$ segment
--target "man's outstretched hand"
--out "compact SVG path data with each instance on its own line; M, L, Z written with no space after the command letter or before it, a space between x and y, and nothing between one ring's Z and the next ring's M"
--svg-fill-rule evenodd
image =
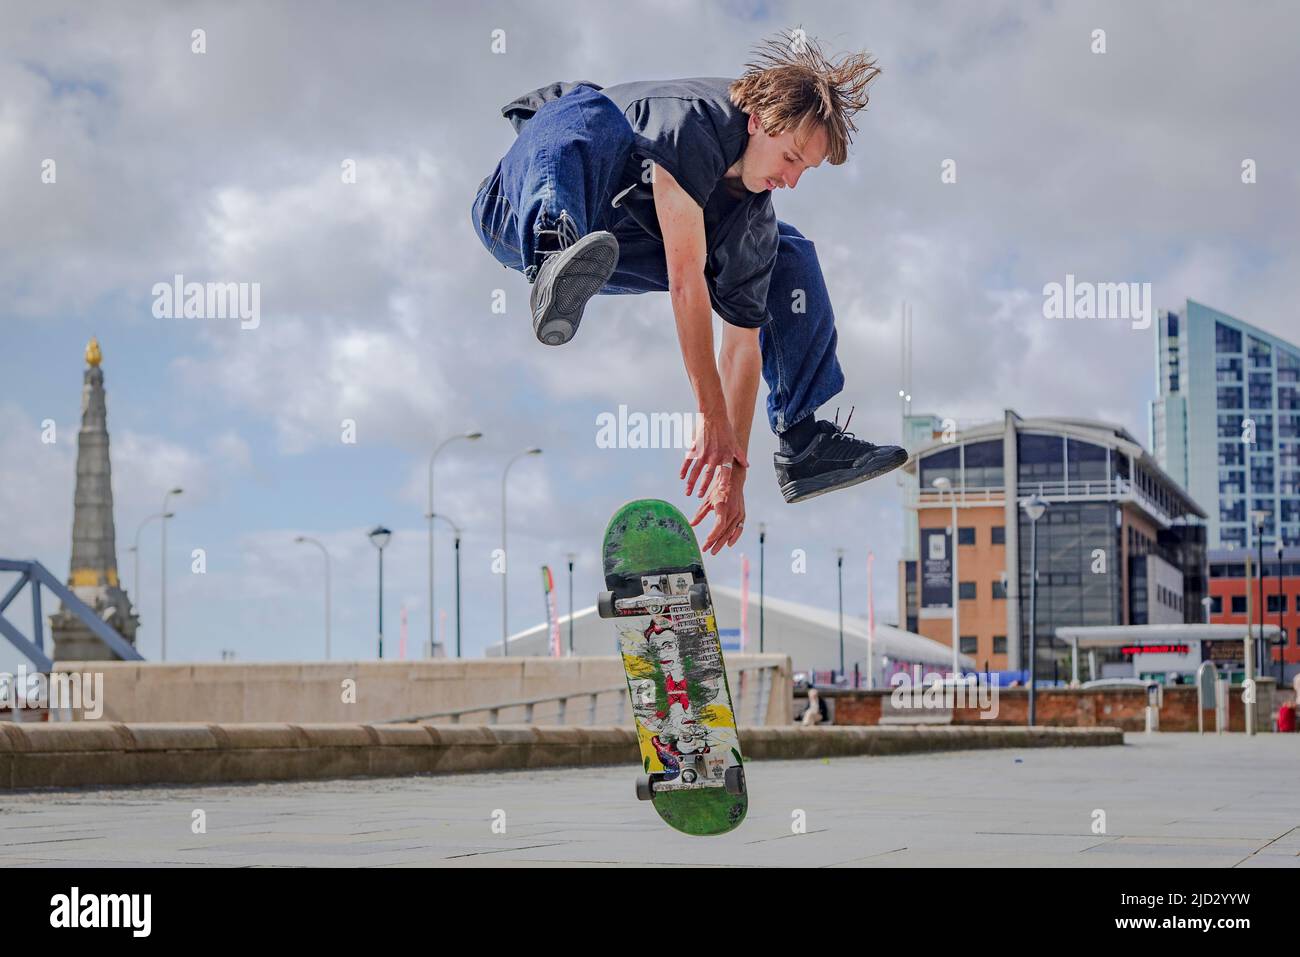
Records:
M729 471L732 465L749 468L747 457L741 447L731 423L725 414L711 416L705 415L703 424L682 464L678 477L686 480L686 495L690 497L698 484L698 497L704 497L707 490L712 487L717 473Z
M716 517L715 524L702 546L702 553L718 554L724 546L731 547L738 541L743 532L745 513L743 490L747 469L738 466L733 468L718 468L714 473L714 479L700 508L689 524L697 526L712 510Z

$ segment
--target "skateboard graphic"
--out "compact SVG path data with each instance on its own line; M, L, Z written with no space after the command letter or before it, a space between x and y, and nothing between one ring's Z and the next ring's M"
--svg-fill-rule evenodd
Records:
M678 509L662 500L644 499L624 504L611 519L604 537L603 556L606 590L598 598L599 615L616 620L619 649L624 665L643 767L636 789L638 799L651 801L662 819L681 832L697 835L723 834L739 825L747 812L747 792L732 703L716 622L700 553L692 527Z

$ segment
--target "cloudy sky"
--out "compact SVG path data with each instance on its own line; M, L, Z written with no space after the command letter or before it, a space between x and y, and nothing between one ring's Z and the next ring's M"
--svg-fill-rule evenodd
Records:
M1285 337L1300 338L1294 303L1300 187L1293 91L1300 87L1300 10L1285 3L665 3L637 7L624 3L224 3L101 5L0 2L0 556L38 558L62 577L68 568L83 345L99 336L109 397L120 571L141 610L140 650L158 658L159 526L143 531L139 584L128 548L169 487L183 486L169 536L169 659L308 659L323 654L321 557L293 537L318 536L333 553L335 657L374 656L375 557L365 531L380 522L395 530L386 558L386 652L394 654L405 607L413 655L427 633L425 479L429 449L447 435L478 427L484 440L449 445L437 464L438 508L463 525L466 654L477 655L500 636L500 581L489 565L499 540L501 468L522 447L545 449L511 471L511 631L533 624L544 613L537 566L577 553L575 591L582 606L601 588L598 551L605 520L626 499L656 495L688 508L676 474L680 451L597 448L596 417L604 411L693 411L665 295L596 301L574 343L550 350L532 339L524 279L501 269L477 243L467 216L474 191L514 137L498 108L520 93L557 79L626 80L737 73L757 39L801 27L832 51L871 50L883 67L848 165L815 170L776 200L777 213L817 242L836 310L854 432L876 442L898 441L899 303L914 307L914 408L973 423L1001 413L1080 415L1119 422L1143 440L1154 386L1153 334L1118 320L1044 320L1042 287L1066 279L1151 283L1157 309L1195 298ZM770 593L834 607L834 548L846 548L846 612L865 611L867 550L875 550L878 613L892 621L902 517L892 478L790 507L780 498L769 459L776 446L759 413L752 442L746 537L708 565L716 582L739 584L741 552L756 560L758 521L767 521ZM261 323L154 317L152 287L179 273L188 280L260 283ZM439 606L451 602L451 540L439 532ZM790 573L791 550L808 553L807 574ZM207 574L190 574L189 554L205 549ZM42 420L57 422L59 441L41 444ZM342 442L342 420L356 422L356 443ZM1253 161L1258 182L1242 183L1243 162Z

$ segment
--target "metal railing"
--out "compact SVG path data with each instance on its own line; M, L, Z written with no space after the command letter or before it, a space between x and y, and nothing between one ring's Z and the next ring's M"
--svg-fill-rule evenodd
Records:
M1018 493L1025 494L1031 489L1053 502L1068 501L1106 501L1126 498L1140 504L1166 525L1172 523L1172 518L1164 508L1138 485L1129 479L1116 476L1111 479L1042 482L1020 481ZM958 488L956 493L958 505L978 505L999 504L1005 502L1006 488L999 486ZM908 507L950 505L952 493L931 489L914 488L909 490Z
M625 682L616 686L591 690L580 690L484 705L471 706L391 719L379 723L409 723L426 722L459 725L470 715L486 715L488 725L502 724L502 714L517 710L519 724L578 725L622 724L627 720L628 686ZM773 676L779 669L776 665L745 667L729 673L729 685L733 694L734 713L738 722L745 720L751 726L765 726L772 692Z

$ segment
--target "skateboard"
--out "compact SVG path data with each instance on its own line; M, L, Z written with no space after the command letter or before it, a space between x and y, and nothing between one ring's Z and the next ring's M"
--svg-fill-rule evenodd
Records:
M703 562L693 530L680 511L663 500L643 499L623 505L608 523L602 547L606 589L597 601L599 616L615 619L637 733L643 771L635 786L638 799L651 801L660 817L676 830L695 835L722 834L739 826L747 811L747 791L731 696Z

